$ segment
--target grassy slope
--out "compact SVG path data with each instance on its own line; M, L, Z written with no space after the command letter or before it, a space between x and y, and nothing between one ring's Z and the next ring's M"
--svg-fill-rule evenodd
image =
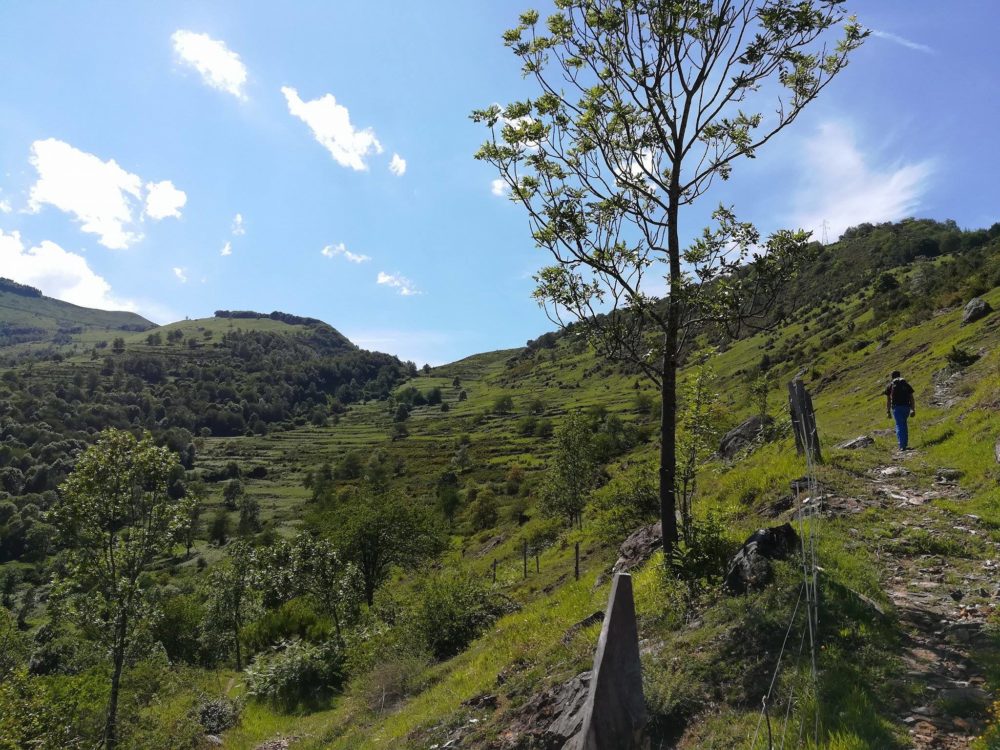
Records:
M470 726L462 746L482 746L502 732L515 708L531 694L589 667L597 626L561 642L568 627L604 604L608 584L591 585L613 557L587 531L569 533L542 555L540 569L521 581L519 540L531 530L509 524L500 530L505 542L480 558L476 550L488 535L471 538L464 564L485 575L494 556L500 560L500 584L524 606L454 659L427 670L424 689L393 712L373 712L358 691L350 691L329 710L302 717L281 716L259 706L249 710L243 727L227 735L227 745L249 748L273 734L299 735L302 747L423 747L446 738L455 727ZM858 347L853 341L872 336L863 332L801 364L814 396L827 457L820 479L837 494L867 497L866 471L892 462L892 440L880 392L889 369L902 368L917 392L919 410L912 439L919 452L909 463L913 482L931 483L937 466L959 468L971 499L935 501L945 519L975 513L987 531L985 544L967 544L946 522L938 532L974 568L1000 538L1000 500L992 458L1000 367L998 315L967 328L959 327L959 310L887 334L887 343ZM563 341L553 362L543 352L539 366L520 365L505 352L482 355L438 369L414 383L424 389L442 385L452 411L423 406L408 422L411 437L393 445L385 438L390 422L382 404L356 407L336 427L284 433L261 443L238 441L210 446L212 454L286 456L289 465L334 460L347 449L382 447L404 457L409 468L401 481L413 491L429 490L439 472L448 466L457 433L470 432L476 476L496 479L511 462L538 468L546 459L547 443L515 434L513 417L479 417L502 392L514 395L516 412L523 414L526 400L540 395L549 414L598 403L625 414L631 409L634 378L596 368L590 355ZM660 578L655 561L638 574L636 584L642 636L658 646L646 659L647 700L684 747L730 747L747 739L758 716L758 702L795 597L795 570L790 566L779 570L779 583L762 596L745 600L719 597L714 591L695 601L688 620L677 617L679 592ZM894 544L928 544L926 537L906 538L892 510L873 503L862 514L818 523L819 559L825 571L821 669L823 747L905 747L905 731L890 711L903 679L900 652L903 638L896 620L880 618L851 592L863 594L890 610L880 552ZM703 473L697 511L724 513L729 541L738 540L761 523L761 515L805 469L787 438L763 447L736 465L712 464ZM713 360L734 401L733 420L746 412L737 373L755 366L770 337L778 346L786 336L808 337L799 323L771 336L745 340ZM930 406L933 376L954 344L986 353L957 384L962 401L947 411ZM859 455L829 447L840 440L875 431L876 447ZM461 702L483 692L501 694L496 713L466 708ZM853 319L860 332L870 315L864 302L855 298L843 307L842 323ZM585 552L583 581L572 583L572 542L580 540ZM292 520L305 493L290 493L274 503ZM803 678L804 664L798 662L782 679L782 689ZM470 398L459 404L450 381L458 374ZM770 404L773 413L783 412L784 393L774 392ZM514 676L500 689L496 677L502 670ZM985 298L1000 309L1000 289ZM995 666L988 676L994 690L1000 683ZM774 373L781 384L795 372Z
M121 333L121 329L126 326L139 326L151 329L155 324L134 313L121 311L104 311L82 307L48 297L28 297L0 290L0 322L7 323L16 328L31 328L43 331L39 336L39 343L48 343L62 329L84 328L83 332L71 335L72 340L82 343L91 343L98 340L93 334L109 339Z

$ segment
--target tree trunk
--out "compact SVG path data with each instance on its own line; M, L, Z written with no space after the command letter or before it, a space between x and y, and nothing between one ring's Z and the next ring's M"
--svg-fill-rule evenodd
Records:
M662 536L665 564L669 564L672 557L677 535L675 486L676 470L676 440L675 425L677 405L676 400L676 359L670 352L669 333L664 335L664 353L661 377L661 415L660 430L661 434L659 480L659 494Z
M680 299L681 281L679 233L677 223L680 198L680 190L678 181L679 165L675 163L671 183L668 214L668 231L669 291L666 326L663 341L663 355L661 369L661 397L659 491L661 511L661 525L665 564L669 564L672 558L677 536L676 503L676 433L677 399L676 386L677 352L681 316Z
M240 629L238 621L234 621L234 637L235 647L236 671L242 671L242 658L240 640Z
M103 744L106 750L114 750L117 744L117 713L120 688L120 680L123 669L126 642L127 618L123 611L119 616L115 631L113 643L113 669L110 694L104 731Z

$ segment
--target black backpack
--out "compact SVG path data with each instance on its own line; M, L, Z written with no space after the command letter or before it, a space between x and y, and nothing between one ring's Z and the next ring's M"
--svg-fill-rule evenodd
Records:
M914 392L911 386L902 378L898 378L893 380L889 387L889 395L892 406L908 406L910 403L910 398Z

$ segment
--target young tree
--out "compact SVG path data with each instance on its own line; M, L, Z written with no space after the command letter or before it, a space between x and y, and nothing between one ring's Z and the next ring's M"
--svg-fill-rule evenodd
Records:
M142 614L144 599L143 576L157 557L168 552L188 518L188 499L173 499L168 492L168 477L177 457L166 448L157 448L149 434L140 441L129 433L113 429L105 432L80 458L75 469L60 488L60 496L52 515L69 550L65 585L88 596L88 601L77 610L107 635L112 659L111 687L102 744L110 750L117 745L117 715L120 683L128 643Z
M186 552L186 557L189 558L197 536L201 529L201 515L205 498L207 494L204 483L199 480L190 484L186 489L186 496L188 500L188 510L182 530L182 538Z
M331 542L327 540L316 539L303 533L296 539L292 548L292 579L296 587L313 598L319 605L321 609L333 618L338 640L342 640L342 622L345 615L356 609L359 573L356 566L343 560Z
M739 222L730 209L720 207L714 214L718 224L685 250L681 246L678 216L718 179L728 179L735 161L752 156L799 115L846 65L849 54L860 45L867 33L851 18L836 46L826 46L827 31L845 19L842 0L633 0L557 0L558 11L548 19L547 32L538 28L538 12L523 13L520 25L504 34L504 41L523 62L523 71L541 90L537 98L476 111L472 118L489 126L492 135L475 156L495 166L511 191L511 198L525 207L536 244L550 252L555 264L539 271L535 296L559 324L567 317L581 321L598 352L634 363L660 388L662 402L659 486L665 552L670 557L676 537L676 375L679 357L693 332L713 324L735 329L766 312L806 245L806 232L778 231L763 242L752 225ZM668 292L662 303L647 296L645 280L651 275L663 276ZM773 95L774 111L765 117L751 103Z
M571 412L556 433L556 447L554 457L541 488L541 507L549 515L564 515L571 525L580 524L583 511L597 482L599 466L596 456L594 436L586 417L579 412Z
M439 551L443 544L441 535L429 515L396 492L376 493L367 488L358 492L337 534L338 546L344 558L357 566L361 576L366 603L372 606L376 589L386 580L392 567L396 565L411 565Z
M685 539L690 543L693 526L693 514L692 505L697 486L697 473L700 466L714 451L717 446L724 415L718 392L718 378L710 361L711 351L696 367L687 386L679 416L677 491L681 499L680 516Z
M226 634L231 637L235 654L236 671L242 671L242 628L259 606L260 590L258 577L259 567L256 550L242 539L231 543L227 549L227 559L213 569L210 578L208 621L210 628Z

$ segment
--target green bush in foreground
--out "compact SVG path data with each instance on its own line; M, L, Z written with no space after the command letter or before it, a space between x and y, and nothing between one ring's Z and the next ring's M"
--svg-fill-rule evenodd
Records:
M298 707L312 707L341 689L344 679L344 665L343 654L335 640L313 645L297 640L280 644L272 653L259 655L253 665L246 670L247 690L252 697L265 701L285 710L292 710Z

